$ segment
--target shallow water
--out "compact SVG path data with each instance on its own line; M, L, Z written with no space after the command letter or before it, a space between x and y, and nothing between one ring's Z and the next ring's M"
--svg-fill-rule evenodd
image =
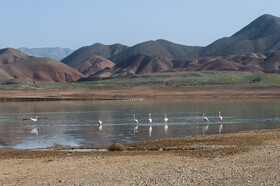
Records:
M218 100L204 101L177 99L171 100L150 100L118 101L71 101L49 102L16 102L0 103L0 148L6 148L27 149L51 147L57 145L71 146L78 147L78 146L133 142L166 138L181 137L203 135L218 134L220 124L218 116L218 111L222 111L223 121L221 133L231 133L241 131L256 129L263 129L280 128L280 100ZM24 118L35 117L36 115L47 118L34 122L30 120L21 120ZM152 131L149 132L148 112L152 114ZM135 124L133 117L134 112L136 114L136 118L139 122L139 126L138 130L134 130ZM167 124L169 128L164 128L164 114L167 114L168 120ZM205 123L201 116L202 111L210 121ZM98 122L99 118L104 123L100 131ZM38 135L30 131L35 128L38 128ZM205 129L208 123L208 130Z

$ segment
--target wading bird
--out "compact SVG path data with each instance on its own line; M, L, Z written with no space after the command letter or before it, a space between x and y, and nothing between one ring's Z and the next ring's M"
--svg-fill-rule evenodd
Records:
M219 129L219 134L221 134L223 126L222 122L223 120L222 115L221 117L221 112L219 110L219 118L220 122Z
M219 119L221 123L223 120L222 116L221 115L221 111L219 111Z
M202 119L206 122L208 122L209 121L207 117L204 116L204 113L200 114L202 115Z
M209 126L209 124L207 124L204 128L202 125L202 131L204 135L204 132L208 130ZM202 119L206 122L205 123L209 122L208 118L204 116L204 113L200 114L202 115Z
M149 135L151 138L152 130L152 122L151 113L149 113L149 124L150 122L149 131Z
M164 122L167 122L168 120L167 115L165 113Z
M135 128L133 129L138 130L138 121L135 117L135 113L134 116L134 120L136 124L135 123Z
M99 133L102 129L102 121L100 120L100 116L99 118L99 122L98 120L99 124Z

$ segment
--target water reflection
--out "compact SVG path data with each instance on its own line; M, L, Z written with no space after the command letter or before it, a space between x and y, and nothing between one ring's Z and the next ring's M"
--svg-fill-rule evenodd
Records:
M166 121L164 124L164 131L166 135L168 131L168 125Z
M102 144L124 143L165 138L205 135L235 132L245 130L275 128L279 128L280 116L280 100L265 100L234 101L222 100L209 102L203 101L176 100L133 101L135 102L123 101L71 102L48 102L0 103L0 147L27 148L36 148L49 147L57 144L69 146L95 145ZM37 116L43 118L48 118L43 120L39 120L35 123L29 120L22 119ZM208 119L207 123L200 114L204 112ZM30 132L37 127L38 134ZM219 111L222 111L223 116L221 123Z
M222 128L223 128L222 122L219 126L219 134L223 133L222 132Z

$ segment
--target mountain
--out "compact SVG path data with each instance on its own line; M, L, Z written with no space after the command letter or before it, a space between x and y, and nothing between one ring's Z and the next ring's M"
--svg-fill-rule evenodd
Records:
M29 55L40 57L44 57L54 59L58 61L62 60L62 59L71 54L71 53L75 51L68 48L53 47L51 48L27 48L24 47L17 49Z
M75 69L83 74L87 76L89 76L97 72L106 68L112 68L116 64L107 59L97 56L92 56L83 62L73 68Z
M145 54L153 56L159 56L167 58L175 59L194 58L198 57L201 47L186 46L184 45L176 44L165 40L159 39L161 40L143 42L127 49L111 57L110 60L111 60L116 63L120 63L126 60L128 57L139 54Z
M130 57L127 59L122 63L117 64L111 69L105 69L98 72L92 75L87 78L81 79L81 81L86 81L102 79L107 78L121 77L137 75L153 73L166 71L172 68L172 60L167 58L159 57L155 57L143 54L139 54Z
M63 63L71 67L75 67L89 58L93 56L97 56L109 59L114 55L118 54L118 53L123 51L127 49L129 47L121 44L106 45L98 43L96 43L90 46L87 46L80 48L62 60Z
M29 56L23 53L18 50L9 48L0 50L0 61L1 59L0 68L0 80L1 82L12 79L19 78L31 81L46 82L74 82L79 79L85 76L79 72L64 64L58 61L52 59Z
M200 57L211 56L223 56L240 54L251 53L262 53L270 51L276 51L280 50L280 18L267 14L261 16L239 31L230 37L222 38L218 40L207 46L201 50L199 55Z
M130 57L140 54L144 54L152 56L158 56L178 60L195 58L223 56L247 54L248 53L261 53L280 50L280 18L267 14L261 16L234 34L230 37L226 37L219 39L205 47L193 46L187 46L174 43L164 40L148 41L129 47L120 44L110 45L109 46L98 43L91 46L83 47L73 53L61 61L72 67L81 63L85 60L92 56L100 56L108 59L117 64L125 61Z

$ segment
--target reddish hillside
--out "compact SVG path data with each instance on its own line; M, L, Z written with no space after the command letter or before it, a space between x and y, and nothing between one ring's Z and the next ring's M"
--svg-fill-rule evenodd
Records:
M240 63L226 59L222 59L216 58L218 59L209 59L209 61L205 61L201 64L193 67L188 68L188 71L204 71L208 70L219 71L252 71L261 72L261 70L257 68L244 65Z
M95 80L114 77L120 77L136 75L153 73L167 71L173 68L172 60L167 58L159 57L154 57L147 55L141 54L137 54L139 55L132 56L122 63L115 65L112 69L112 70L105 69L98 72L88 77L89 78L81 79L86 81L91 80Z
M161 57L154 57L147 55L141 54L137 54L139 55L132 56L122 63L116 65L113 71L114 76L121 77L119 76L124 76L138 74L146 74L160 72L169 70L173 67L172 60L167 58Z
M117 64L116 66L111 69L102 70L92 75L87 78L81 80L96 80L100 79L109 78L129 76L141 74L147 74L159 72L182 71L206 71L210 70L215 71L247 71L263 73L280 73L280 52L268 52L270 53L258 54L253 53L251 54L247 54L231 56L221 57L212 57L194 59L176 60L172 60L167 58L159 57L154 57L147 55L141 54L132 56L122 63Z
M115 64L109 60L105 59L101 57L96 56L92 56L83 62L73 68L77 70L87 76L89 76L103 69L107 68L111 68L116 65Z
M85 77L84 75L68 66L60 62L51 59L45 58L41 58L33 57L26 60L22 60L14 62L9 64L3 65L0 67L3 69L15 78L20 78L33 81L44 82L74 82L83 77Z
M58 61L46 58L41 58L29 56L17 50L8 48L10 49L4 49L0 50L0 77L2 77L0 81L5 81L16 78L19 78L31 81L48 82L74 82L81 78L85 77L84 75L68 66Z

